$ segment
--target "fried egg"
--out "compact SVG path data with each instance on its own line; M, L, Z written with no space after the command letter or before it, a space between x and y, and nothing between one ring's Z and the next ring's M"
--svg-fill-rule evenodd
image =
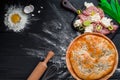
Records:
M5 13L4 23L8 28L9 30L13 30L15 32L19 32L25 28L28 23L29 25L29 16L23 12L23 11L22 7L18 6L20 7L14 6L10 6L7 10L6 15Z

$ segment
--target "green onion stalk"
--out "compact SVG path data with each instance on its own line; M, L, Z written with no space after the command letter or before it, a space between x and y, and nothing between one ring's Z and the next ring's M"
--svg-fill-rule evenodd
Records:
M99 5L99 7L103 9L103 11L107 14L117 22L120 24L120 5L118 0L108 0L110 1L106 0L100 0Z

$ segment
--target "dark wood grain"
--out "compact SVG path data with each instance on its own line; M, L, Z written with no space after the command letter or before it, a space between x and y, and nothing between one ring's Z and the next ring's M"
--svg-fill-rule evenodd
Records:
M55 61L59 63L60 61L62 64L61 56L64 57L65 57L65 52L69 44L79 33L74 30L72 24L73 21L76 16L75 14L69 11L68 11L61 6L61 0L8 0L0 0L0 80L26 80L29 75L37 64L38 62L43 60L45 55L46 55L47 51L52 50L55 52L56 56L51 61L48 65ZM4 20L4 15L6 11L5 8L6 5L16 5L21 4L22 6L26 6L27 5L32 4L35 6L35 10L32 14L36 15L33 17L31 17L32 20L30 25L27 25L27 26L22 32L18 33L16 33L12 31L7 30L7 28L4 24L3 22ZM70 0L71 3L78 9L83 7L84 0ZM115 37L114 37L113 41L115 44L119 52L120 52L120 41L119 43L120 37L120 33L119 31ZM109 80L119 80L120 76L120 64L119 62L118 68L114 74ZM57 75L50 80L55 80L60 78L56 77L58 76L64 72L65 70L66 72L66 68L62 69L61 67ZM98 5L98 0L85 0L89 2L93 1L96 4L94 5ZM68 77L64 79L74 79L70 76L68 76ZM39 10L42 12L38 13L38 11ZM43 9L41 9L41 7L42 5ZM64 70L63 71L63 72L60 71Z

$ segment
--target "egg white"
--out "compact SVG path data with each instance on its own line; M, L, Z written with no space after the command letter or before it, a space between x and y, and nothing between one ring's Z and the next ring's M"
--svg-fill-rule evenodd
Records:
M4 23L8 28L9 30L13 30L15 32L19 32L25 28L27 23L28 25L29 23L29 16L23 12L23 11L22 7L18 6L20 7L14 6L10 6L7 10L6 15L5 13ZM20 18L20 22L16 23L16 24L11 21L11 18L13 14L18 14L19 15L21 19Z

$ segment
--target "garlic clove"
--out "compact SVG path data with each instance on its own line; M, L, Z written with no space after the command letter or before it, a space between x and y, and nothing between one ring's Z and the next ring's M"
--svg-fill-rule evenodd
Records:
M24 13L28 14L29 13L33 12L34 10L34 6L32 5L28 5L30 6L25 6L24 9Z

